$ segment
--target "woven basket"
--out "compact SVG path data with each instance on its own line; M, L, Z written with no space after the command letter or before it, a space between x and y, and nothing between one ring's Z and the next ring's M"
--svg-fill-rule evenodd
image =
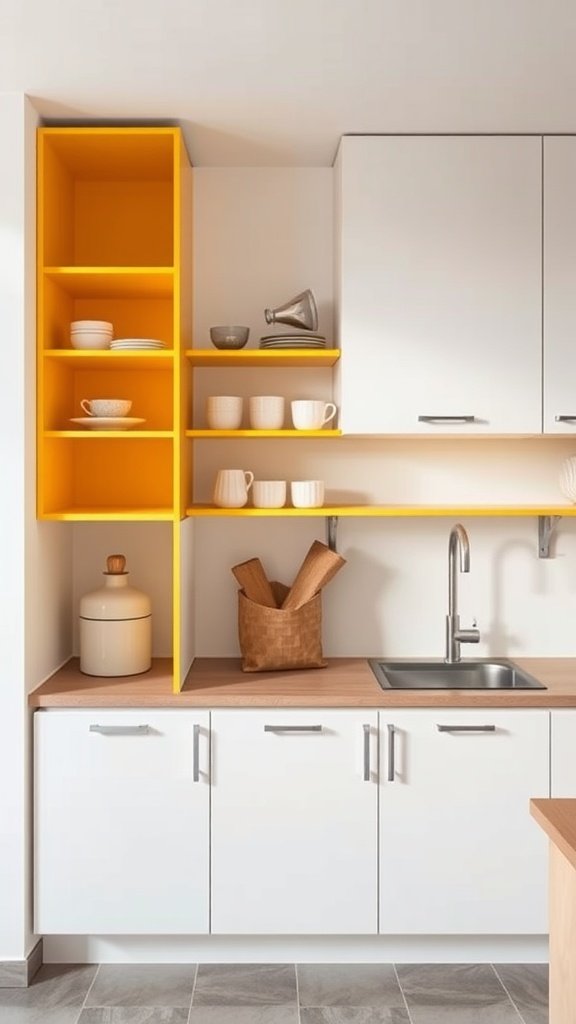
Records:
M247 598L241 589L238 593L239 635L243 671L250 672L296 669L321 668L327 666L322 654L321 631L322 620L321 593L317 594L307 603L297 610L266 607L255 603ZM290 589L279 582L271 582L276 601L281 604Z

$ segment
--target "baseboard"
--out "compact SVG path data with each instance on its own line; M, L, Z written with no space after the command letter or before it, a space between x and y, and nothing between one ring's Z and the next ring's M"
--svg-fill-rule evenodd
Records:
M39 939L25 959L20 961L0 961L0 988L27 988L43 963L43 940Z
M44 963L381 963L531 963L548 961L548 936L315 936L44 936Z

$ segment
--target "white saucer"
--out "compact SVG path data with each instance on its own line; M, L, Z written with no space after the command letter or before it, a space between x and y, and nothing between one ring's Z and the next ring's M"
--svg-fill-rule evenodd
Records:
M130 429L145 422L145 419L132 417L90 417L71 418L70 422L93 429L104 430L117 430Z

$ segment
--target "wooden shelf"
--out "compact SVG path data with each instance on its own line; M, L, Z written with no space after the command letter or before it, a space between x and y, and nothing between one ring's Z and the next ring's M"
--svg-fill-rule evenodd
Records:
M173 350L155 351L142 350L132 351L55 349L48 349L43 352L44 358L67 368L77 370L117 370L121 369L136 370L147 369L172 371L174 360Z
M306 509L287 507L276 509L265 509L246 507L238 509L226 509L207 504L195 504L186 509L186 517L220 517L224 516L247 517L271 516L276 517L294 517L298 516L311 517L399 517L507 517L576 516L576 505L521 505L468 506L459 504L445 505L325 505L319 508L310 508Z
M340 349L285 349L276 351L265 349L220 350L212 349L190 349L185 352L186 357L194 366L201 367L266 367L282 367L286 366L299 367L330 367L336 364L340 356Z
M192 438L210 439L231 438L272 438L276 439L289 438L332 438L341 437L341 431L336 429L304 430L289 429L273 430L223 430L194 429L186 431L186 436Z
M63 267L46 267L43 272L46 278L56 283L72 296L93 297L167 297L172 294L174 285L174 271L172 267L105 266L87 267L67 266Z

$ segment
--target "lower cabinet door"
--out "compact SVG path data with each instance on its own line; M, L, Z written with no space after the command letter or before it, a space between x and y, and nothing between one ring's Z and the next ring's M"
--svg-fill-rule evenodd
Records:
M576 710L568 709L551 711L551 798L576 798Z
M278 711L216 711L212 713L213 761L212 818L212 932L223 934L375 934L377 927L377 712L285 709Z
M442 710L430 711L380 712L381 750L380 825L380 932L391 934L541 934L547 932L547 842L528 812L530 798L548 796L549 756L549 720L548 711Z
M35 714L35 930L39 933L127 934L132 933L206 933L209 928L209 713L189 710L82 710L42 711Z

